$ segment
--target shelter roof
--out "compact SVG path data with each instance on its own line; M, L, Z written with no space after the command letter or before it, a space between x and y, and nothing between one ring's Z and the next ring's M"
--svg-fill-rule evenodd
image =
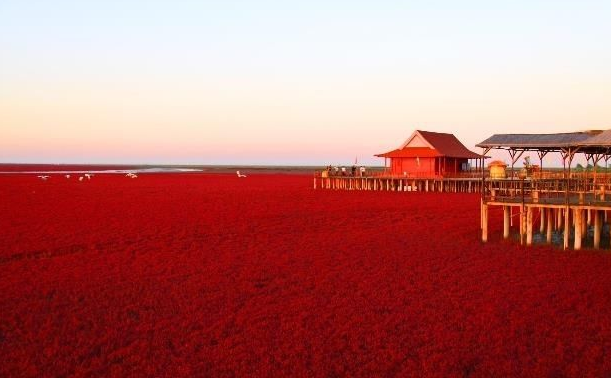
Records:
M421 158L430 157L438 157L443 156L435 149L424 147L407 147L393 150L385 153L377 154L374 156L381 157L395 158L404 157L423 157Z
M586 131L582 132L563 133L547 134L495 134L476 145L477 147L488 148L504 148L534 150L548 150L555 151L574 146L577 146L594 136L600 133L600 131Z
M481 155L478 154L469 150L457 139L455 135L447 133L442 133L418 130L415 131L417 132L439 152L441 156L460 158L473 159L481 158Z
M374 155L380 157L449 157L467 159L478 159L482 156L467 149L453 134L432 132L428 131L416 130L400 148L381 154ZM417 147L410 147L410 142L417 137L423 138L425 147L421 145Z
M578 145L585 146L607 147L611 147L611 128L610 130L606 130L599 133L587 139Z

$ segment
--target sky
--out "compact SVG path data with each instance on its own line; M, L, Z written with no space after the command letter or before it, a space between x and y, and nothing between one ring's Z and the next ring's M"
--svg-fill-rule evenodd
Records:
M350 164L357 158L361 164L382 164L372 155L396 148L416 129L453 133L470 149L494 133L544 133L611 128L611 1L515 0L511 1L437 0L415 1L238 1L135 1L71 1L1 0L0 5L0 162L47 163L254 164L309 165ZM507 153L498 156L507 161Z

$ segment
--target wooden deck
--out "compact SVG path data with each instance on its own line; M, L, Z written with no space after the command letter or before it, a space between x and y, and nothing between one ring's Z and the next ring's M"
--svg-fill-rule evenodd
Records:
M610 246L609 234L603 234L603 230L608 229L609 212L611 208L611 184L606 180L602 181L591 178L587 179L497 180L484 181L484 191L482 195L481 218L482 241L488 241L488 225L491 209L500 208L503 214L503 235L505 239L511 238L514 223L517 223L517 230L521 243L531 245L537 233L537 226L543 242L552 243L555 235L560 237L561 243L566 250L572 244L575 250L579 250L585 245L600 249L602 244Z
M314 189L340 190L359 190L382 191L419 192L433 192L476 193L480 192L481 186L481 179L471 177L467 178L408 178L377 176L371 177L360 177L344 176L326 177L314 176L313 183Z

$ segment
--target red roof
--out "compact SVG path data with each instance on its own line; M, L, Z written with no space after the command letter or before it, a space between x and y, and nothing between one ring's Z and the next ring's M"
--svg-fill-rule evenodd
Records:
M467 149L453 134L432 132L417 130L414 134L419 134L433 148L421 147L405 147L411 138L405 143L403 147L386 153L374 155L380 157L448 157L468 159L478 159L482 156Z
M396 149L382 154L374 155L380 157L396 158L403 157L438 157L442 156L437 150L426 147L408 147L410 148Z
M436 149L444 156L448 157L465 158L470 159L481 158L481 155L475 153L467 149L453 134L424 131L417 131Z

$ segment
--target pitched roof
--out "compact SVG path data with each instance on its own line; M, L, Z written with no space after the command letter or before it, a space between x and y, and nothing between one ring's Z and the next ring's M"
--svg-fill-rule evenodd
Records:
M471 159L481 158L481 155L478 154L467 149L453 134L416 130L419 134L439 152L441 156Z
M527 149L558 150L567 147L576 146L584 142L601 131L586 131L584 132L561 133L549 134L495 134L476 145L477 147L490 148L504 148Z
M599 133L587 139L578 145L585 146L608 147L611 147L611 130L606 130Z
M416 130L399 148L385 153L374 155L380 157L450 157L468 159L480 159L481 155L467 149L453 134L432 132L419 130ZM429 147L422 146L414 147L408 147L408 145L416 136L420 136Z
M437 157L442 156L437 150L426 147L409 147L403 148L396 149L385 153L374 155L380 157L386 157L390 158L401 157L423 157L421 158L430 157Z

